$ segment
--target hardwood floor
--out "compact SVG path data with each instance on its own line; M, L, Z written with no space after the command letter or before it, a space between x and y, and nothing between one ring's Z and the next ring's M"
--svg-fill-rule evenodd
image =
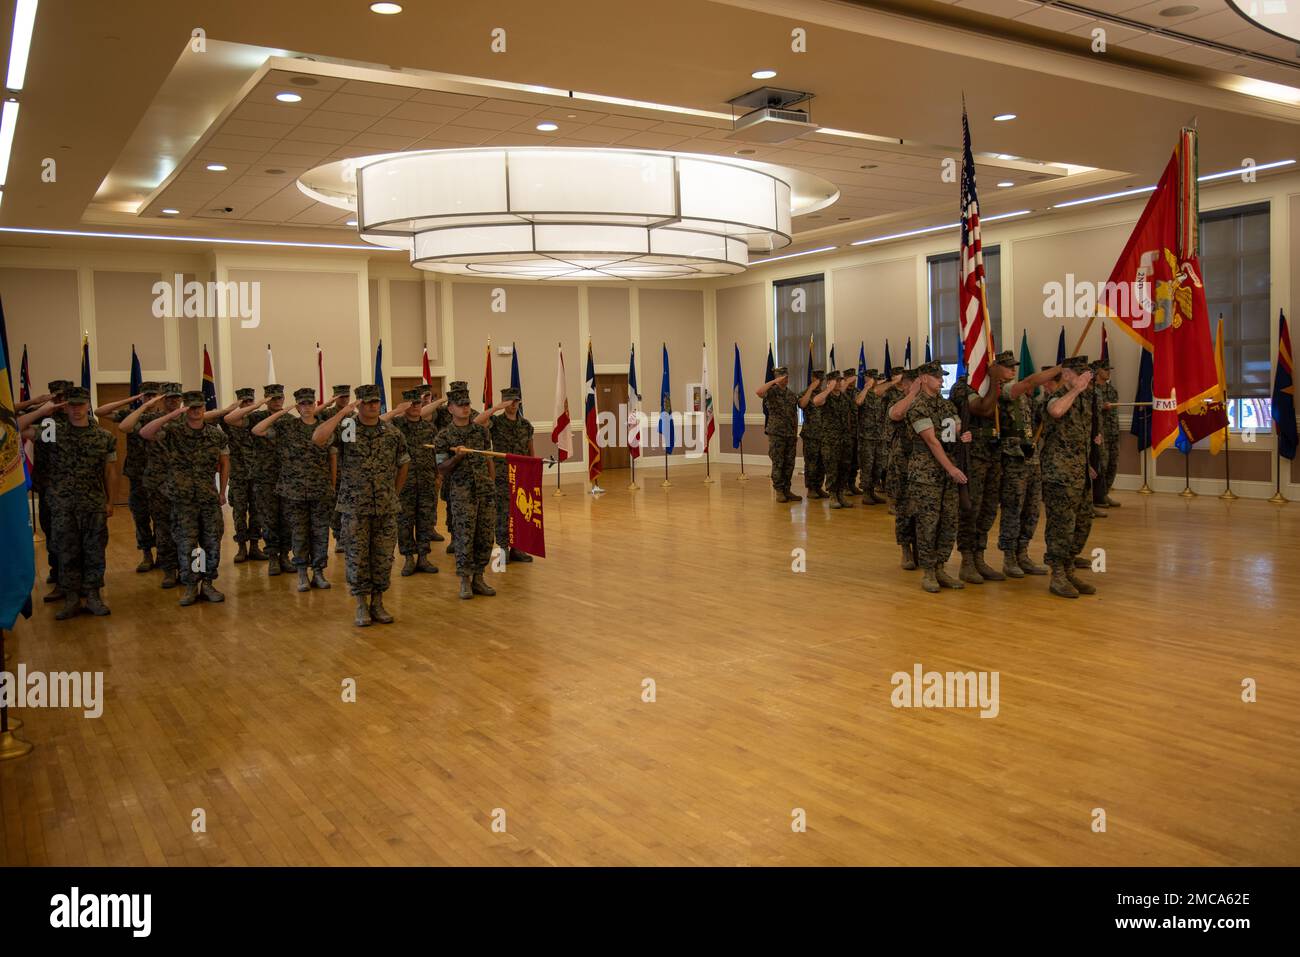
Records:
M333 591L297 594L292 574L268 580L264 564L221 565L226 604L179 608L157 572L137 576L129 513L114 516L106 596L113 616L58 623L47 605L10 635L8 670L103 670L107 701L98 720L70 710L22 709L22 735L37 747L26 759L0 764L0 864L472 864L1191 865L1300 863L1300 653L1296 640L1300 600L1300 505L1116 493L1124 505L1096 524L1091 544L1107 552L1096 598L1053 599L1041 577L928 596L898 562L884 506L831 513L824 502L776 505L762 475L740 484L729 467L708 487L699 467L675 466L670 491L645 470L640 492L625 492L626 472L610 473L598 501L570 482L567 497L545 499L549 558L490 577L499 597L458 601L451 559L435 546L439 576L397 577L386 603L398 624L354 629L340 558L332 555ZM891 674L923 669L1000 672L999 714L990 720L971 709L893 708ZM806 549L807 572L791 572L793 548ZM1258 702L1241 701L1245 677L1258 682ZM205 809L207 833L191 833L193 809ZM793 808L806 811L807 833L791 832ZM340 700L343 679L356 679L357 702ZM1092 831L1094 807L1106 810L1106 833ZM656 701L642 702L644 678L654 679ZM505 833L491 829L496 808L505 809Z

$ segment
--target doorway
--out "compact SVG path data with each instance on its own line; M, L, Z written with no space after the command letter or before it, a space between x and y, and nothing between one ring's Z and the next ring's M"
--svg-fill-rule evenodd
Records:
M117 460L117 470L116 486L113 490L112 499L114 506L127 505L129 501L129 480L121 471L125 464L127 455L127 447L126 434L121 431L117 424L107 417L97 419L100 426L112 434L116 440ZM101 405L127 398L132 395L129 383L99 383L96 388L96 398Z
M595 378L595 386L597 413L606 412L613 416L617 427L616 436L625 433L626 407L628 379L626 372L612 374L597 374ZM630 455L625 445L613 445L601 449L601 460L604 470L630 468Z

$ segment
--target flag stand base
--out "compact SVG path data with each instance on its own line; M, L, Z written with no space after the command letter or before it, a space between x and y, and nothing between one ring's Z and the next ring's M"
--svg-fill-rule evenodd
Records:
M738 474L736 481L745 482L749 481L749 476L748 476L742 472L739 476Z
M627 489L630 491L640 490L641 486L634 481L628 484Z
M1267 500L1271 503L1278 504L1285 504L1290 501L1279 491L1272 496Z
M664 479L661 483L660 488L668 488L672 487L672 483L668 479Z
M1188 498L1197 497L1198 493L1191 489L1190 486L1186 486L1182 491L1177 494L1181 497Z
M567 494L557 487L553 493L553 497L562 497Z
M30 754L34 747L31 743L17 737L10 731L0 732L0 762L17 759Z
M8 727L10 731L17 731L23 727L23 720L11 714L7 718Z
M1224 492L1218 496L1219 499L1227 501L1237 500L1240 497L1234 493L1230 488L1226 488Z
M1149 495L1154 494L1154 490L1144 481L1144 482L1141 488L1137 490L1138 494L1145 495Z
M707 477L703 480L703 484L715 484L716 480L710 476L705 476Z

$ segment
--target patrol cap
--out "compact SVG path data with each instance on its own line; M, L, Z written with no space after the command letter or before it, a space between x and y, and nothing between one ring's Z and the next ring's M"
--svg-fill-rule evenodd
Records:
M245 400L255 398L255 390L250 387L244 387L235 390L236 399Z
M449 391L468 391L468 382L463 380L455 380L450 382L448 388Z
M374 383L369 385L360 385L355 388L355 397L358 402L362 402L379 401L380 397L379 386Z
M415 401L420 399L423 390L417 388L404 390L401 395L404 400L409 401Z
M1018 363L1012 351L1005 350L997 354L995 360L995 364L1012 369L1017 369Z
M206 397L202 391L196 390L188 390L183 393L183 404L185 407L206 406Z
M826 372L822 369L813 369L810 377L824 380L826 377ZM782 374L784 371L784 366L781 371L777 374Z
M917 375L929 375L943 378L944 374L942 363L936 360L932 360L917 367L915 371Z
M163 391L166 397L183 397L184 393L182 384L178 382L168 382L163 385Z
M1108 358L1100 358L1090 363L1090 367L1095 371L1102 370L1111 370L1112 366Z
M873 368L868 368L864 374L866 378L877 379L881 378L881 373L879 369Z
M1088 369L1089 363L1089 359L1086 355L1070 356L1062 363L1063 368L1069 369L1075 372L1082 372Z
M339 384L332 387L334 397L344 396L345 397L351 393L351 386L348 384Z
M293 395L296 404L309 401L315 402L316 396L315 388L307 387L296 389Z
M70 380L53 380L48 383L47 391L51 394L58 394L63 393L74 386Z
M89 402L89 391L83 387L77 386L71 386L63 390L64 401L70 404L84 404Z
M830 381L840 381L843 377L841 373L837 370L831 370L826 376L825 378Z
M264 397L269 398L282 398L284 395L284 386L280 384L269 384L264 387Z
M849 369L843 370L841 374L843 378L849 378L856 379L857 373L856 367Z
M521 399L521 392L519 388L507 387L502 389L501 390L501 397L503 401L517 401Z
M448 394L448 402L451 405L464 406L470 405L470 399L469 392L465 389L453 389Z
M150 381L141 382L140 391L141 394L158 394L161 388L161 383L152 380Z
M776 378L787 375L789 371L787 366L778 366L773 369L773 377Z
M918 368L910 368L901 370L901 373L905 380L909 380L914 379L918 376L919 372ZM896 373L900 370L895 370Z

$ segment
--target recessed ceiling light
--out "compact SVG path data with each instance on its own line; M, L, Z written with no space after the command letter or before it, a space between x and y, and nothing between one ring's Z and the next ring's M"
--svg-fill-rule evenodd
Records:
M161 210L161 214L168 215L178 215L180 211L178 209L170 208L165 208Z
M777 71L770 69L761 69L753 72L750 76L754 79L764 80L773 78L777 76Z
M1013 187L1015 184L1011 181L1002 181L995 184L1000 188L1004 188Z
M1017 118L1017 114L1013 113L1002 113L994 116L993 119L998 122L1002 122L1014 120Z
M536 129L543 132L550 132L558 129L558 125L554 122L546 121L537 124Z
M346 225L350 227L354 227L358 225L358 221L354 219L355 220L347 220Z
M577 114L575 113L570 113L565 115L569 118L572 119L577 118Z
M376 2L370 4L369 9L376 14L387 15L393 15L401 13L403 8L400 4L389 2Z
M1159 11L1159 16L1172 18L1186 16L1199 11L1199 6L1188 4L1181 4L1168 7Z
M210 163L212 164L207 164L206 169L213 172L221 172L227 170L227 166L217 163Z
M280 92L275 97L278 101L286 103L296 103L301 101L302 97L298 94L290 92Z

